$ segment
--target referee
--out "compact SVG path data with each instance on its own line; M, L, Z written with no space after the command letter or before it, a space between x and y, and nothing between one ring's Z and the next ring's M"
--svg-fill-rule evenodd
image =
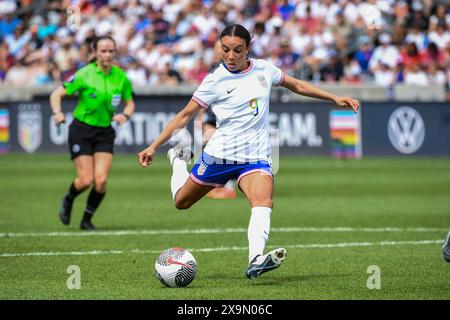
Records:
M105 195L108 176L112 163L115 131L111 124L113 120L119 124L123 124L128 121L135 109L132 84L123 70L113 64L116 47L115 40L109 36L103 36L96 39L93 44L95 55L94 61L78 70L71 79L53 91L50 97L50 104L56 125L66 122L61 107L62 98L78 92L79 102L73 113L74 120L69 127L69 136L68 141L71 157L75 165L77 175L63 199L59 213L60 220L66 225L70 224L71 212L74 199L85 190L92 187L87 202L80 228L84 230L96 230L91 221L92 217ZM115 113L122 100L126 104L122 113Z

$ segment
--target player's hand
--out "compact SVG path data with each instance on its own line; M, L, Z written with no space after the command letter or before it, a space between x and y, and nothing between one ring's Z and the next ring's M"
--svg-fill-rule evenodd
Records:
M152 163L154 154L156 153L155 149L151 146L149 146L149 147L142 151L138 154L139 162L142 167L147 167Z
M344 108L348 108L350 107L355 113L358 112L358 111L360 107L360 103L358 100L348 97L337 97L335 100L335 104L340 107Z
M54 121L57 126L62 125L60 124L65 123L65 114L62 112L59 112L55 113L53 117Z

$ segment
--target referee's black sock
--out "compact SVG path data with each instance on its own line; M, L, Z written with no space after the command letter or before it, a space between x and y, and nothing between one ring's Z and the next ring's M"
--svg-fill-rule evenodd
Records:
M71 203L72 203L76 196L77 196L83 192L85 190L77 190L74 183L73 181L69 188L68 192L65 197L65 200Z
M99 206L105 195L105 193L100 193L96 191L94 186L91 191L88 197L87 201L87 205L85 211L84 210L83 222L90 222L91 219L96 210Z

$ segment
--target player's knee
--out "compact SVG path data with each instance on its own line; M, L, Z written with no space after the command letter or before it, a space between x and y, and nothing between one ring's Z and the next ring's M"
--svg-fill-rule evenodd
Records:
M179 210L184 210L190 208L192 204L188 201L184 199L175 199L175 207Z
M183 210L187 209L191 207L191 204L186 202L175 202L175 207L179 210Z

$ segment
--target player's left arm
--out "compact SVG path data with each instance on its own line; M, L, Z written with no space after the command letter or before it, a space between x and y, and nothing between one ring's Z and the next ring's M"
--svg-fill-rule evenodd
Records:
M359 109L360 105L359 101L350 97L340 97L336 96L313 85L305 81L300 80L295 78L288 75L285 75L283 82L280 85L296 93L301 95L319 99L326 100L334 102L338 106L344 108L350 108L356 113Z

